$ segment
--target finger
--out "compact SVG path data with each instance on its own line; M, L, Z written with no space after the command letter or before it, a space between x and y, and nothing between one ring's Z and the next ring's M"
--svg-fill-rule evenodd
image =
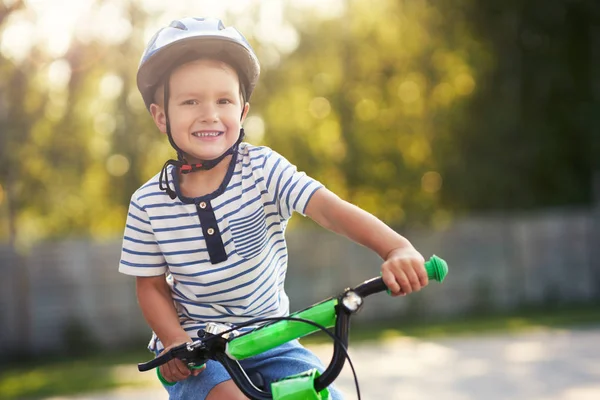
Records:
M409 268L405 271L404 271L407 277L408 282L410 286L410 290L413 291L419 291L421 288L421 283L416 271L412 268Z
M400 286L399 286L393 273L387 269L386 269L382 271L382 279L385 284L388 288L392 294L398 294L400 291Z
M170 383L174 383L175 381L171 378L169 369L168 368L166 365L161 365L159 368L160 375L162 376L164 380Z
M395 278L400 288L399 292L402 292L406 294L410 294L412 291L412 287L409 279L407 275L406 271L402 270L403 269L398 269L395 273Z
M197 376L201 373L206 369L206 364L205 364L199 368L193 368L191 371L193 376Z
M188 377L178 368L176 362L181 361L177 360L173 360L166 364L167 374L169 374L164 377L173 382L177 382L183 380Z
M419 262L418 268L416 268L417 275L421 285L421 287L424 287L428 285L429 279L425 267L424 263Z
M181 380L185 379L191 375L191 373L188 367L180 360L173 360L173 367L175 374L179 379L177 380Z

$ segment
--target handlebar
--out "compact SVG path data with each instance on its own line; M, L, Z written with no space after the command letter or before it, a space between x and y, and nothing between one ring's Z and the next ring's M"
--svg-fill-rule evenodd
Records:
M150 370L166 363L175 358L180 359L191 368L202 365L207 359L213 359L221 363L231 375L235 382L245 395L253 399L272 399L270 394L255 387L237 361L262 352L286 342L317 331L314 327L299 329L301 319L319 323L328 329L335 325L335 336L340 340L335 343L332 359L326 370L314 380L314 389L319 392L330 385L337 377L343 368L346 355L345 349L348 343L349 320L352 313L356 312L362 304L362 298L384 291L389 291L381 276L366 281L351 289L347 289L338 299L330 299L290 316L295 317L296 321L290 322L294 318L267 324L253 331L231 339L227 339L219 335L207 334L202 329L200 340L179 345L150 361L138 364L138 370L142 372ZM445 261L434 255L424 264L429 279L442 282L448 273L448 267ZM250 348L255 353L243 353ZM296 324L292 328L289 324Z
M445 278L448 272L448 267L445 261L434 254L429 260L425 262L425 268L429 279L437 281L441 283ZM384 291L389 291L382 278L383 277L377 277L366 281L353 289L352 290L361 296L364 297Z

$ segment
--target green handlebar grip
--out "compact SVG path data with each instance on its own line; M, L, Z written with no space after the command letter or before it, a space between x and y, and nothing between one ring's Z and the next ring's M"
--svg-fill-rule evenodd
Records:
M157 376L159 380L163 385L168 386L173 386L178 382L170 382L165 379L160 372L160 370L157 366L156 370ZM191 369L200 369L204 368L206 364L201 364L203 365L188 367Z
M177 383L175 382L170 382L165 379L160 372L159 368L157 366L156 370L157 376L159 380L163 385L168 386L173 386Z
M444 260L440 258L435 255L433 255L429 260L425 262L425 266L427 273L429 279L437 281L442 282L446 276L448 272L448 268L447 264Z
M426 261L424 265L429 279L437 281L441 283L445 278L448 272L448 267L446 262L442 259L435 255L432 255L430 259ZM388 288L387 292L390 296L392 293Z

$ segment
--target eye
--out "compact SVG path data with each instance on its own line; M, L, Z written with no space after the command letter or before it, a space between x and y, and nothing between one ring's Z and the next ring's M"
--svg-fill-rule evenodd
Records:
M194 105L198 104L198 101L193 99L188 99L190 100L186 100L181 103L183 105Z
M218 100L218 104L231 104L232 102L232 101L226 98L222 98Z

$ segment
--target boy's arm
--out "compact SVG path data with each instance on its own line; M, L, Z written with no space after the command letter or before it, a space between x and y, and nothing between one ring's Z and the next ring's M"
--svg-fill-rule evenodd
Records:
M189 336L181 326L179 320L171 295L170 290L164 275L149 277L136 277L136 292L139 304L146 321L161 341L166 348L176 343L183 343L191 340Z
M428 280L424 265L424 260L420 253L416 251L410 242L373 215L348 202L341 199L326 188L321 188L314 193L305 210L306 215L325 228L342 235L376 252L384 261L382 268L382 276L384 281L393 294L409 293L428 284Z
M171 297L170 290L164 275L149 277L136 277L136 292L139 304L146 321L162 342L166 350L178 345L192 341L186 331L181 327L178 316ZM197 375L202 371L196 370L192 372L179 360L175 359L160 367L160 372L165 379L170 382L176 382L185 379L191 375Z

